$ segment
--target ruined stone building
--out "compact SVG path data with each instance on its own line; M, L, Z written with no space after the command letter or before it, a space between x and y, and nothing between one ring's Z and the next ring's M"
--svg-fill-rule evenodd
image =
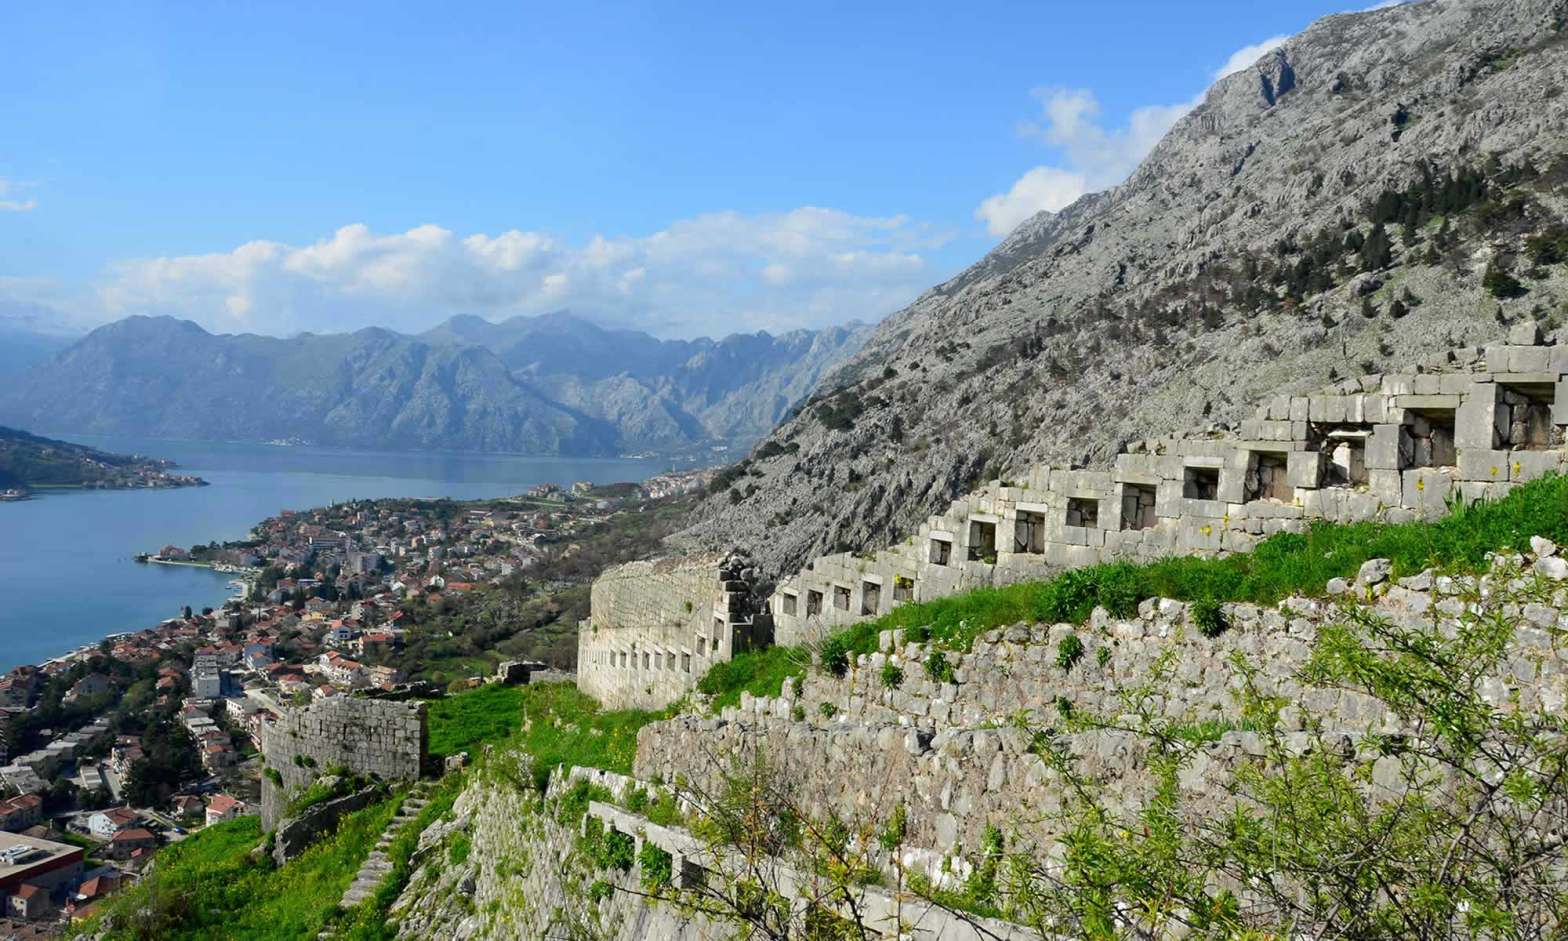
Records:
M1036 466L1017 480L996 481L958 500L900 544L872 553L826 555L781 581L770 601L778 643L795 644L820 638L842 627L886 613L900 603L937 598L970 589L1041 578L1063 569L1113 560L1250 550L1259 540L1279 532L1302 532L1311 520L1396 522L1442 515L1452 501L1500 498L1514 485L1564 468L1564 426L1568 424L1568 346L1545 345L1534 323L1514 328L1507 344L1460 350L1408 373L1364 376L1311 395L1273 397L1235 432L1221 430L1135 442L1105 471Z
M754 588L755 575L745 554L735 553L628 563L607 570L592 584L590 618L580 624L577 666L579 688L610 708L660 708L683 697L712 665L742 652L772 644L772 623L763 598Z
M764 605L759 601L745 556L707 556L633 563L608 570L592 585L591 618L582 624L579 639L579 687L612 708L658 708L685 695L712 664L767 643L803 644L911 602L1032 579L1103 561L1247 551L1271 534L1304 531L1311 520L1396 522L1440 516L1454 500L1499 499L1514 485L1565 468L1564 435L1568 420L1568 345L1546 345L1534 323L1515 328L1508 343L1455 351L1409 372L1346 380L1317 394L1273 397L1235 431L1222 429L1134 442L1104 470L1036 466L1018 479L996 481L959 499L902 542L875 552L828 555L783 579Z

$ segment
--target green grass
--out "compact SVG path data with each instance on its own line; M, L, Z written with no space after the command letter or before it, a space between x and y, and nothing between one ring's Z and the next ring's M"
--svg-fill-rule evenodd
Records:
M1500 501L1455 507L1453 512L1439 521L1392 525L1371 522L1352 524L1316 523L1304 534L1279 534L1260 543L1254 551L1222 558L1170 557L1146 564L1110 563L1070 571L1050 580L975 591L933 601L903 605L883 617L856 625L835 636L856 653L874 653L881 630L906 629L914 640L931 639L954 648L967 649L978 636L993 629L1020 622L1083 622L1097 604L1120 616L1130 615L1145 598L1162 597L1191 601L1274 603L1292 595L1321 595L1330 578L1354 576L1361 563L1373 558L1392 559L1396 578L1426 569L1477 566L1489 551L1527 549L1530 536L1540 535L1568 545L1568 478L1553 475L1522 486Z
M440 758L488 743L523 750L534 757L537 782L542 788L545 774L557 765L575 765L629 773L635 753L637 731L650 722L670 716L673 710L655 712L639 710L604 711L597 702L568 683L515 686L490 685L431 702L428 713L429 753Z
M738 705L742 691L758 696L778 697L785 679L794 676L803 676L810 663L810 656L795 648L774 646L761 650L742 653L728 661L717 663L704 674L697 684L698 691L713 697L713 703L716 708Z
M430 754L439 759L473 748L481 744L506 739L521 726L525 687L491 684L429 702L427 712L428 746Z
M645 725L673 714L674 708L657 712L638 710L606 711L597 702L569 683L523 686L522 710L528 724L509 742L530 754L535 760L535 782L542 790L549 772L558 765L590 767L629 774L635 757L637 732Z
M172 941L307 939L315 937L335 914L342 894L394 811L395 801L386 801L346 817L336 832L281 869L251 858L250 851L263 841L258 818L253 817L217 824L159 852L153 873L112 900L106 912L114 914L115 928L105 940L151 938Z

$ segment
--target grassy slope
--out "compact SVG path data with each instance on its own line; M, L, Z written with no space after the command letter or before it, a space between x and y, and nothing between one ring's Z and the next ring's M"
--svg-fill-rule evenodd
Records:
M393 812L396 800L371 806L345 819L336 833L281 869L251 859L249 852L262 841L259 818L249 817L212 826L159 853L153 874L115 898L105 913L116 924L106 940L156 938L162 941L193 941L299 939L314 937L336 911L338 901Z

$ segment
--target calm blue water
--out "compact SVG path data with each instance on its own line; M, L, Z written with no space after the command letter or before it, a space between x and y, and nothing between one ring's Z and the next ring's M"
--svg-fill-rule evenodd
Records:
M52 436L118 452L147 454L172 459L185 471L206 478L213 486L163 491L67 492L0 506L0 582L7 600L0 608L0 670L58 655L111 633L145 628L174 615L186 604L198 609L219 603L231 594L227 577L203 570L133 563L132 555L164 546L243 538L254 524L284 509L302 509L351 498L403 496L471 499L513 495L537 483L640 481L669 467L665 460L590 460L447 453L404 454L220 443L151 441L74 435Z

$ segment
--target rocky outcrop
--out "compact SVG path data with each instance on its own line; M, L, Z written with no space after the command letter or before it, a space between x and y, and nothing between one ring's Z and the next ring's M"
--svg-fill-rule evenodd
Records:
M1322 20L1253 67L1219 81L1124 184L1027 224L984 260L881 323L860 353L825 380L819 395L754 451L742 486L708 500L684 541L691 546L754 546L765 574L777 576L829 551L860 550L885 542L985 480L1008 477L1037 462L1103 469L1123 442L1209 423L1236 423L1250 402L1373 372L1500 337L1509 321L1558 309L1568 290L1561 263L1539 263L1526 242L1564 219L1561 161L1568 148L1568 99L1555 91L1568 81L1567 6L1560 0L1430 0Z

